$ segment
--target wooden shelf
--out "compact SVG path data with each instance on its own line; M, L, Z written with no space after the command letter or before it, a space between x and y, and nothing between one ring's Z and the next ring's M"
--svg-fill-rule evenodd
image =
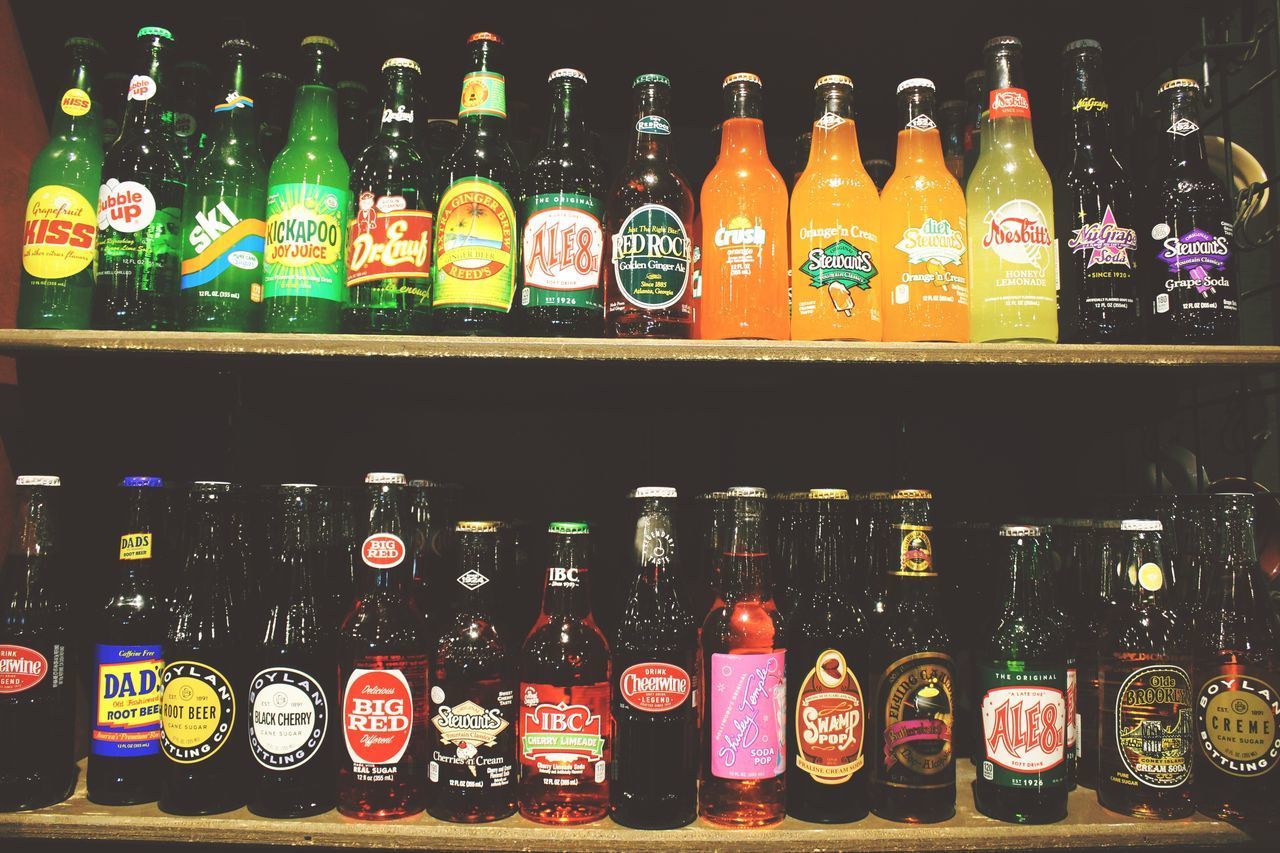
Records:
M1248 833L1228 824L1197 816L1175 821L1146 821L1119 816L1100 808L1092 791L1081 788L1071 794L1068 819L1055 825L1019 826L1001 823L975 813L970 795L973 767L963 759L958 766L960 780L957 817L945 823L928 826L899 825L872 816L845 826L820 826L788 818L781 826L762 830L726 830L700 822L679 830L644 832L619 827L608 820L581 827L547 827L514 817L495 824L476 826L442 823L424 815L386 824L353 821L331 813L303 820L266 820L242 811L196 819L161 814L155 806L111 807L96 806L85 799L83 782L71 800L45 810L0 815L0 839L39 838L86 841L135 841L430 850L627 851L688 851L714 849L767 852L857 850L920 851L953 850L996 851L1057 848L1194 847L1247 845L1254 842Z
M1272 368L1280 366L1280 346L1245 346L1223 347L1138 345L1118 346L1019 344L946 344L732 341L689 341L401 336L249 334L241 333L58 331L0 329L0 351L9 354L54 353L92 353L179 354L281 358L535 360L602 362L707 362L901 364L974 366L1069 365L1204 368Z

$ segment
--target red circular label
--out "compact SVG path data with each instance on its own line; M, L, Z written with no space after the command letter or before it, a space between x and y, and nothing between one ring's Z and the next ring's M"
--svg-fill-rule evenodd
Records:
M377 670L355 669L348 680L343 700L344 730L348 754L353 762L373 765L396 764L405 753L412 733L413 700L409 685L403 673L399 669Z
M30 648L14 645L0 644L0 694L9 694L22 692L35 686L41 682L48 672L48 661L42 654Z
M680 667L672 664L657 662L650 662L630 666L620 675L619 688L622 696L630 704L639 710L654 713L660 713L678 708L690 695L691 679L688 673Z
M366 538L362 547L362 558L368 566L378 569L388 569L396 567L402 563L406 554L406 547L404 541L398 536L388 533L375 533Z

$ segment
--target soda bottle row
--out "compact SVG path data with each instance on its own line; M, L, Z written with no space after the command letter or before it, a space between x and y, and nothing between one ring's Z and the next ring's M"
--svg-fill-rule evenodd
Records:
M87 38L70 39L71 74L51 143L33 167L24 242L20 324L27 327L233 331L596 336L725 339L893 341L1058 341L1102 343L1238 343L1239 317L1230 202L1206 161L1194 80L1174 79L1159 87L1160 153L1140 191L1112 152L1101 46L1094 40L1073 41L1063 52L1070 160L1054 182L1036 154L1019 39L1004 35L986 43L984 73L965 82L984 103L966 138L975 156L963 190L946 160L934 82L914 77L899 85L897 165L879 191L859 153L852 78L837 73L818 78L807 155L790 193L765 148L762 78L744 71L724 78L719 158L696 195L671 154L671 80L644 73L634 80L635 135L624 166L608 187L584 117L585 73L565 67L549 74L548 139L523 170L510 149L501 38L487 31L471 35L453 148L437 165L420 143L421 67L400 57L383 63L380 130L350 161L342 146L340 104L353 90L339 92L333 79L338 44L327 36L307 36L288 141L268 164L254 112L253 44L237 38L223 44L223 101L213 105L205 145L192 151L170 93L172 34L149 26L139 32L140 53L120 134L103 159L92 91L97 45ZM954 130L946 139L957 172L963 141Z

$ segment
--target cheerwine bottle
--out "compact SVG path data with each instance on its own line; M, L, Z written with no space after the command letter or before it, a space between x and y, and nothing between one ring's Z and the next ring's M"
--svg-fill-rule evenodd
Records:
M975 342L1004 341L1057 341L1057 253L1055 248L1051 180L1035 150L1031 121L1031 111L1022 71L1022 44L1016 37L1004 36L990 40L985 47L990 112L983 133L981 154L966 189L971 279L971 339Z
M365 496L355 542L361 569L356 602L342 625L338 640L338 664L345 754L339 759L338 811L345 816L369 820L388 820L416 814L425 807L427 732L427 690L429 659L425 622L410 600L406 537L410 537L405 476L398 473L372 473L366 476Z
M577 522L552 522L548 529L552 539L541 613L525 641L519 663L519 706L520 814L539 823L566 825L587 823L605 817L611 805L607 769L611 751L610 722L610 654L608 645L592 614L588 587L590 557L588 524Z

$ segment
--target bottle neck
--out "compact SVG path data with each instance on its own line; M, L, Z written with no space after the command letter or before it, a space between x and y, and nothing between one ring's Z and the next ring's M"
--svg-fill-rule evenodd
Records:
M56 138L67 139L80 138L91 139L100 135L99 124L99 105L94 91L92 62L83 51L76 51L73 55L72 63L66 80L66 89L59 93L59 106L55 111L50 135ZM70 90L80 90L90 95L88 111L81 115L74 115L79 110L74 104L68 105L62 100Z
M203 607L219 602L225 602L229 594L227 570L226 538L231 534L230 514L224 498L205 495L196 497L190 512L187 549L188 553L183 573L183 577L191 604Z
M825 87L817 93L815 100L815 120L813 125L809 161L809 168L821 163L834 163L861 162L851 94L842 87Z
M363 568L360 589L361 593L385 593L403 596L410 564L408 552L409 543L403 510L404 486L373 484L366 486L368 512L365 538L357 544L358 551L357 558Z
M587 537L582 534L553 534L550 563L545 577L542 611L545 616L583 621L591 616L589 585L589 554Z
M384 74L384 90L379 135L385 138L396 139L413 139L415 131L416 81L417 75L409 69L401 68L390 68Z
M146 46L142 74L131 81L122 126L122 134L155 132L165 129L165 116L169 102L164 71L166 48L158 37ZM150 82L138 79L138 77L150 78Z
M636 525L634 549L641 582L654 589L674 582L673 578L679 559L676 527L671 507L661 500L645 499L642 504L639 518Z
M1078 155L1082 152L1100 154L1109 152L1108 125L1110 107L1098 61L1092 54L1085 54L1068 63L1063 92L1063 105L1067 112L1068 123L1072 146Z
M328 143L336 146L338 139L338 100L336 91L328 86L315 84L304 84L299 87L294 107L290 129L290 142Z
M498 535L496 531L484 533L466 532L458 534L459 567L455 580L458 586L455 591L456 610L463 613L489 615L492 611L492 594L498 574Z
M1005 537L1008 572L1008 584L1004 609L1006 613L1019 617L1025 617L1042 612L1039 597L1047 588L1042 556L1043 541L1038 537L1025 536L1021 537Z
M164 488L156 487L125 487L121 490L124 494L123 524L120 533L118 569L121 577L122 589L137 590L151 585L151 573L159 558L168 552L169 543L164 540L162 530L166 496Z
M548 127L547 148L572 150L586 147L583 118L578 107L578 90L581 84L573 78L559 78L553 85Z
M899 107L900 129L898 134L897 163L913 163L918 165L933 164L939 169L944 168L941 135L936 125L933 97L918 90L912 90L900 97Z
M810 554L810 570L806 579L810 594L828 593L843 597L848 591L848 563L845 545L846 533L843 517L844 502L828 501L814 501L812 509L812 532Z
M274 573L282 587L273 598L291 604L303 604L314 608L317 601L315 571L316 561L320 559L320 550L317 546L317 533L315 520L319 516L317 503L309 494L288 495L281 513L278 570Z
M1129 532L1125 543L1123 564L1125 576L1122 581L1128 585L1130 600L1139 608L1167 608L1170 602L1168 588L1171 580L1163 545L1163 538L1160 532Z
M1269 594L1256 554L1252 497L1231 495L1221 498L1216 502L1214 515L1221 519L1216 552L1220 556L1208 590L1207 605L1210 610L1236 613L1251 617L1270 619Z
M1193 90L1181 89L1167 94L1166 108L1163 113L1168 121L1161 130L1168 165L1177 166L1206 163L1206 154L1200 122L1198 99Z
M989 52L987 60L986 79L989 90L987 119L983 131L983 152L994 149L1034 151L1031 123L1031 110L1022 72L1021 49L999 48Z
M725 568L724 597L731 601L745 599L763 600L770 597L768 572L769 560L767 541L764 533L763 514L759 509L747 510L740 507L734 509L726 539L723 564Z
M17 497L17 520L10 544L9 554L31 559L48 556L56 546L57 530L53 502L54 498L49 489L41 487L19 486Z
M472 43L472 70L464 79L458 119L461 133L465 136L486 136L505 133L507 111L506 106L505 79L497 67L496 61L499 45L493 41L483 40Z
M767 155L763 122L760 118L734 117L725 120L722 125L721 134L720 158L725 159L739 158L759 159Z
M669 118L670 98L669 90L661 84L643 84L639 87L636 102L636 111L635 136L630 160L666 160L669 155L669 141L671 126Z
M230 67L224 80L222 92L226 100L214 107L214 122L211 136L214 143L222 145L256 147L259 125L259 120L252 95L247 57L240 53L232 57Z

